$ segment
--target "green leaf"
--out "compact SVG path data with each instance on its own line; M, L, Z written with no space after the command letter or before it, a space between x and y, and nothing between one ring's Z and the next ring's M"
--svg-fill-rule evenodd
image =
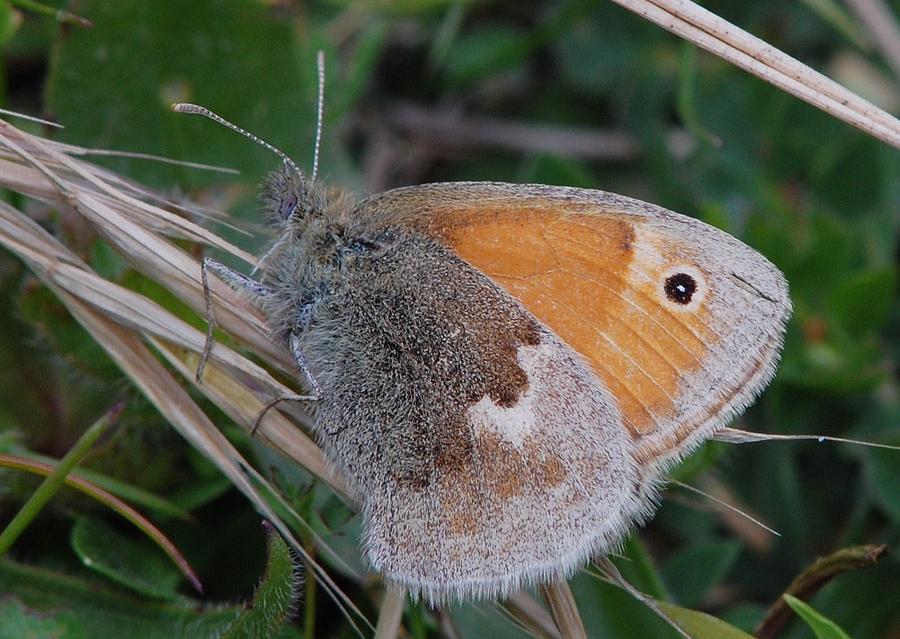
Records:
M448 611L459 637L466 639L481 637L501 637L505 639L530 639L532 634L522 629L506 614L498 606L471 603L462 605L458 604L447 607Z
M624 543L621 559L615 562L623 577L636 588L656 599L668 599L669 595L664 582L656 567L651 553L638 535L631 535Z
M900 522L900 452L884 449L869 449L867 453L871 475L870 487L874 492L875 499L888 515L896 522Z
M719 619L708 614L675 605L671 603L661 601L656 603L664 613L690 635L694 639L753 639L751 635Z
M476 31L472 31L456 41L447 57L445 72L450 83L456 85L469 85L491 74L514 66L529 52L531 44L525 34L516 29L504 27L485 27Z
M188 599L176 602L160 602L134 596L110 589L99 583L78 578L59 572L24 565L4 559L0 564L0 591L36 613L53 617L63 630L58 636L67 639L91 639L97 637L122 637L125 630L129 639L190 639L220 636L241 612L240 606L209 605L199 601Z
M183 578L168 558L154 545L133 540L117 531L101 520L82 516L77 521L71 533L72 548L85 566L138 593L161 599L172 599L177 597L177 588Z
M834 0L801 0L807 7L839 32L856 47L868 52L871 48L869 38L854 19Z
M656 639L679 639L678 633L643 602L617 586L604 582L594 576L581 573L569 581L589 637L652 637ZM627 580L632 581L632 576L624 575ZM622 561L617 566L623 566L628 562Z
M536 183L589 188L593 186L595 178L586 166L580 162L548 155L542 154L526 162L516 174L516 181L526 183Z
M17 31L20 21L17 17L17 14L6 0L0 0L0 45L6 44Z
M896 275L894 269L873 269L851 275L845 275L844 279L835 285L830 295L829 303L834 317L851 336L858 337L868 332L881 329L888 319L896 292Z
M303 83L297 64L308 64L312 76L315 59L303 60L295 53L298 43L287 20L277 20L264 3L241 0L223 0L217 3L164 0L132 3L113 0L88 0L79 3L78 12L94 21L96 28L70 30L60 40L52 64L47 89L50 109L67 128L60 135L67 142L101 148L142 152L236 168L256 177L278 165L277 159L251 142L205 119L171 113L170 104L177 101L199 102L283 149L288 154L305 160L313 145L315 82ZM137 179L167 186L177 183L207 183L221 177L147 161L112 159L107 163Z
M663 569L663 578L679 602L688 607L700 606L707 592L727 574L737 559L742 547L738 541L722 541L695 545L674 554L665 565ZM702 566L703 570L697 570L698 566Z
M850 639L850 636L836 624L822 615L813 608L801 600L789 594L784 594L783 597L789 606L793 609L796 614L802 618L813 631L818 639Z
M28 610L20 601L10 598L0 599L0 639L38 639L58 637L62 637L65 625L61 623L53 616L35 612Z
M559 72L564 79L581 90L593 94L601 94L605 91L621 88L624 83L632 83L639 74L639 66L652 58L662 36L652 25L608 3L591 3L590 11L579 17L570 28L558 33L553 44L558 54ZM651 63L645 66L652 68L656 66Z

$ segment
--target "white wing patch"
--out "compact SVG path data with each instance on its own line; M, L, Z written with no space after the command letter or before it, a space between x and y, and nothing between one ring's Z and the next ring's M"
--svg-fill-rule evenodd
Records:
M527 438L537 435L544 419L538 419L544 411L539 402L546 402L546 394L553 389L546 386L553 380L547 379L546 366L552 359L554 344L543 342L535 346L522 345L518 348L517 359L529 381L527 390L512 407L500 406L486 395L468 410L468 420L476 437L489 433L498 435L518 450L522 449Z
M486 397L471 406L466 414L473 443L473 462L451 472L436 471L430 484L422 491L395 483L390 492L390 502L369 503L367 546L369 561L391 581L404 585L413 596L422 596L434 604L454 599L503 596L532 583L570 576L592 555L612 550L632 524L650 510L646 492L650 489L632 457L633 442L622 425L621 415L611 395L578 355L551 333L543 333L539 345L518 347L517 359L528 379L528 387L512 407L501 407Z

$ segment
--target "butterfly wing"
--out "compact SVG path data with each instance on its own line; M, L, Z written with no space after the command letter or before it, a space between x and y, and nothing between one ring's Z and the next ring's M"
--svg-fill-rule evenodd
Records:
M583 359L496 284L435 240L403 227L389 226L376 242L384 248L375 258L369 253L350 262L318 305L309 328L300 336L300 346L321 389L321 399L314 405L317 438L362 507L366 553L376 570L432 601L506 594L526 584L572 573L592 552L608 550L647 504L638 497L642 482L615 401Z
M773 376L791 308L785 279L777 268L757 252L721 230L648 203L600 191L570 188L492 183L432 184L394 190L367 200L362 206L395 223L413 228L437 240L494 281L584 358L615 400L641 465L663 466L707 438L749 404Z
M503 595L523 586L571 574L593 553L610 551L632 524L652 511L654 486L663 468L720 427L764 386L774 369L789 308L785 282L779 272L760 255L721 231L653 206L602 192L534 186L464 183L395 190L363 201L352 215L389 237L391 248L375 260L360 262L321 310L303 348L324 391L317 418L321 441L363 504L366 552L376 570L430 600Z

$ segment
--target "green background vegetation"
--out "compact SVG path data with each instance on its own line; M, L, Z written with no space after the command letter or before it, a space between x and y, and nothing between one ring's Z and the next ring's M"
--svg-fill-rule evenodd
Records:
M760 250L787 274L795 307L779 376L739 426L765 432L826 434L900 444L898 233L900 229L900 153L659 29L608 1L455 3L436 0L361 3L228 0L84 0L69 7L95 24L85 29L25 10L23 22L0 0L1 106L54 118L67 128L46 133L61 141L99 148L144 152L241 169L238 177L131 159L104 159L102 163L175 197L184 192L205 205L230 210L255 232L255 185L278 161L263 150L208 121L169 112L173 100L198 101L282 148L305 167L312 161L316 49L328 56L322 177L357 192L430 181L499 180L583 186L635 196L718 225ZM169 637L217 634L241 614L268 566L263 588L291 587L291 576L277 550L268 552L258 516L213 468L172 431L20 262L0 252L0 451L61 457L89 424L121 395L129 403L114 432L94 448L85 466L167 500L136 503L183 550L207 589L194 594L155 547L105 509L71 492L60 493L0 563L0 637L102 636ZM630 542L620 568L634 584L657 597L706 611L751 632L764 611L815 557L855 543L885 543L896 551L900 537L900 453L833 444L779 442L740 446L708 445L679 469L677 478L727 497L782 533L776 539L722 517L706 501L674 488L667 494L656 518ZM900 109L900 86L856 23L821 13L810 3L773 0L738 3L716 1L705 6L816 68L841 76L894 112ZM838 577L811 601L814 607L859 639L900 637L900 568L896 552L871 569ZM358 520L324 489L248 439L211 408L215 420L270 474L348 562L358 565ZM652 612L622 592L582 574L572 584L591 637L674 637ZM75 217L36 210L36 216L104 274L167 303L167 294L138 276ZM283 636L353 636L331 602L310 584ZM605 132L625 136L625 151L598 143L591 154L528 150L545 125L590 135ZM519 631L493 607L479 604L452 612L461 636L518 636ZM23 472L0 471L0 526L5 524L36 486ZM478 135L470 118L489 118L526 128L502 149L494 127ZM436 616L418 605L404 620L413 637L437 636ZM331 567L354 602L375 618L375 588L351 582ZM263 621L242 618L241 628L278 626L288 603L276 598ZM264 239L230 232L230 239L254 251ZM397 117L399 107L414 105L422 122ZM814 636L796 620L783 636ZM454 134L437 138L438 124L450 121Z

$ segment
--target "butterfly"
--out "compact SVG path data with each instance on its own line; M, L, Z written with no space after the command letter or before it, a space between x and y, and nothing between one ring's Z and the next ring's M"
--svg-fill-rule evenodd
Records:
M284 162L264 183L262 208L276 238L259 263L257 280L207 258L203 265L263 308L276 340L289 349L311 394L307 397L317 440L359 504L364 524L363 545L368 562L388 580L433 603L459 599L502 597L522 587L568 577L593 556L613 551L633 527L652 516L666 471L700 444L720 432L753 401L774 375L791 306L785 277L765 257L722 230L651 204L598 190L489 182L429 184L396 189L360 200L321 184L278 150L200 106L179 104L175 110L204 114L278 152Z

